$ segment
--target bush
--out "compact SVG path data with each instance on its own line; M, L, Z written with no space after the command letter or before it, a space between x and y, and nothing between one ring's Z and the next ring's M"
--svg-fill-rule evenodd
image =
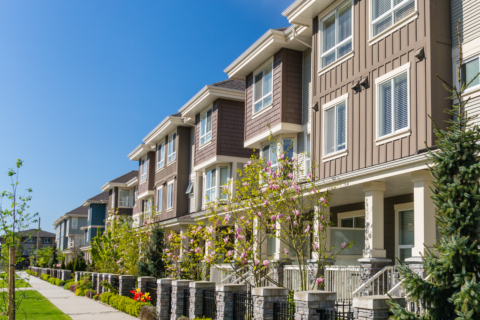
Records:
M94 290L87 290L86 294L85 296L90 299L91 299L96 295L96 291Z
M109 301L111 297L114 294L109 292L105 292L100 295L100 301L106 304L109 304Z
M56 278L49 278L48 282L49 282L54 285L55 285L57 280L60 280Z
M98 293L94 295L93 298L94 301L98 301L100 298L100 293L99 295Z
M55 285L59 286L63 286L65 285L65 281L62 280L57 278L55 282Z
M41 274L41 279L46 280L44 281L49 281L47 280L51 277L49 275L45 274Z
M126 313L131 315L135 317L139 317L141 306L150 306L150 303L146 303L135 301L129 297L121 296L109 292L105 292L100 295L101 302L108 304L114 308L118 310Z
M71 285L75 283L71 281L67 281L64 285L64 289L67 290L69 290Z
M79 288L78 285L75 291L75 296L86 296L86 294L87 290L85 289Z

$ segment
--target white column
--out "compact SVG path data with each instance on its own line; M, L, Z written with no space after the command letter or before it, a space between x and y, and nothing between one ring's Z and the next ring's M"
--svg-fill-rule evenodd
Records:
M291 258L290 251L289 254L285 256L285 249L290 250L289 246L284 242L280 240L281 234L281 227L279 222L277 220L276 225L275 250L274 257L275 260L286 260L284 259L290 260Z
M417 261L421 262L421 255L423 255L425 251L424 243L428 248L432 248L436 240L436 231L435 208L434 202L431 198L432 193L430 189L432 177L429 171L425 170L414 172L412 172L411 179L414 184L414 246L412 249L412 258L407 259L407 261Z
M383 182L368 182L363 184L363 190L365 193L365 247L363 255L363 259L380 258L386 258L386 251L384 248L384 193L386 189L386 184Z
M325 234L325 238L323 242L325 246L327 256L331 255L330 249L331 245L331 227L327 227L327 230L319 230L320 221L315 216L313 223L314 232L313 239L313 243L310 244L310 250L314 250L312 245L317 242L320 244L322 240L319 237L320 234L323 233ZM325 219L328 221L330 220L330 207L315 207L315 215L319 215L324 214ZM312 259L318 259L318 253L313 252ZM320 241L316 241L317 237ZM336 248L337 250L340 248Z

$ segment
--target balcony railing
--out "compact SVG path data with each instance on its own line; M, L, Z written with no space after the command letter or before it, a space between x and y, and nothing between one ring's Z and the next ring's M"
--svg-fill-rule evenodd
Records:
M341 252L340 255L363 255L363 251L365 247L365 228L351 228L331 227L330 230L330 245L335 247L335 251L339 251L342 247L343 243L347 244L353 241L354 243L351 248L346 249Z

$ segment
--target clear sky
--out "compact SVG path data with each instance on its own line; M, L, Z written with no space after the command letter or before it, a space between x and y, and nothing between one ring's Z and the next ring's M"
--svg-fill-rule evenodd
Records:
M227 79L223 70L255 41L269 29L288 26L288 21L280 14L295 0L185 0L181 1L147 0L21 0L23 1L0 1L0 191L7 190L10 182L5 172L14 165L17 158L24 160L20 189L33 188L32 212L38 212L42 218L42 229L53 231L52 223L63 214L79 206L87 199L101 192L100 187L107 182L129 171L138 169L138 164L129 160L127 156L164 117L174 113L205 85Z

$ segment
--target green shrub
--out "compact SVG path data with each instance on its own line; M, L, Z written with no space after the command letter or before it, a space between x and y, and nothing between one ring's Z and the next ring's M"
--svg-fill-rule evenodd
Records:
M100 295L100 301L106 304L109 304L110 299L113 295L114 294L109 292L105 292Z
M42 279L46 281L49 281L47 280L51 277L50 276L46 274L42 274L41 276L41 280Z
M48 282L49 282L54 285L55 285L57 280L59 279L55 278L49 278Z
M62 280L57 278L55 282L55 285L59 286L63 286L65 285L65 281Z
M69 290L71 285L75 283L72 281L67 281L64 285L64 289L67 290Z
M114 308L120 311L124 312L133 316L138 317L142 306L150 306L150 303L146 303L135 301L131 298L125 296L121 296L114 294L110 292L105 292L100 295L101 302L108 304Z
M88 290L80 288L77 286L75 290L75 296L85 296L87 291Z

